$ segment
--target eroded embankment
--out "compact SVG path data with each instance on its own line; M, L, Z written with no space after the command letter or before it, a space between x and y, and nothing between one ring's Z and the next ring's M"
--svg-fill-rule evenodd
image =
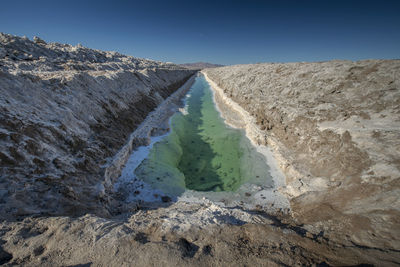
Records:
M151 141L151 137L155 136L159 136L166 133L170 130L169 120L172 115L177 112L182 102L182 100L187 93L194 81L195 77L194 75L185 82L181 87L164 101L153 111L145 119L139 126L130 136L127 143L122 148L114 157L111 162L106 168L104 185L110 190L114 186L121 174L122 170L125 166L128 159L134 151L132 151L141 146L149 146Z
M244 209L254 209L267 210L271 212L287 212L289 208L288 200L277 190L284 184L283 177L271 153L267 147L253 143L246 136L242 126L233 128L228 126L217 109L216 102L220 111L223 106L225 117L234 117L244 126L249 116L239 116L246 111L235 108L223 101L215 102L220 99L218 91L212 88L203 75L199 75L185 98L185 106L178 110L177 105L178 98L169 102L165 101L166 106L159 109L172 111L176 113L163 113L164 116L153 114L138 129L145 128L148 136L155 129L160 129L160 125L167 124L166 115L173 115L169 121L169 132L163 137L154 137L152 143L148 146L143 146L132 152L120 178L114 188L127 202L139 202L143 205L156 205L164 199L202 203L210 200L221 207L238 207Z
M296 219L308 229L324 231L327 237L340 243L351 245L357 244L366 248L377 249L396 254L400 249L400 233L398 229L400 214L399 192L400 126L399 112L400 86L400 64L398 60L378 61L339 61L311 63L239 65L214 69L208 69L204 71L211 80L221 87L225 94L250 114L258 128L255 133L260 132L266 143L273 147L275 155L286 177L286 187L282 190L291 200L292 211Z
M0 217L9 219L30 214L83 214L89 211L105 215L109 214L107 207L109 200L108 195L102 183L104 179L104 170L111 162L112 157L128 140L130 135L149 113L186 82L195 73L175 65L126 56L113 52L106 52L82 47L54 43L48 44L38 38L34 43L28 39L0 33L0 103L1 107L0 124L1 167L0 194Z

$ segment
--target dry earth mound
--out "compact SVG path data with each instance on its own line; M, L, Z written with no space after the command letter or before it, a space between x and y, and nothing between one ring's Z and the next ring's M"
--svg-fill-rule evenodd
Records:
M6 34L0 34L0 157L1 163L0 176L0 218L9 218L33 214L83 214L89 211L105 215L109 213L105 189L102 183L104 179L103 173L111 157L126 143L130 133L146 118L147 114L184 83L194 72L175 65L125 56L115 52L106 52L67 44L47 43L35 36L34 41Z
M205 70L208 77L222 88L226 94L245 109L255 118L260 129L265 131L265 142L274 147L275 153L286 176L286 187L281 189L291 200L293 215L298 222L308 225L308 229L320 229L330 239L367 248L399 253L400 247L400 74L400 60L368 60L359 62L337 61L314 63L268 64L240 65Z

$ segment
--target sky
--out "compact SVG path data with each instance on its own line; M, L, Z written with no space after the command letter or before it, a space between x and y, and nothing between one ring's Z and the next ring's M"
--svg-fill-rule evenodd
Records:
M297 0L253 1L219 0L154 1L150 0L134 1L121 0L103 1L70 0L66 1L48 0L2 0L0 7L0 32L31 38L36 35L49 42L69 43L75 45L79 43L90 48L115 51L137 57L177 63L194 62L202 61L227 65L248 63L271 62L322 61L336 59L360 60L365 59L400 59L400 1L359 1L325 0L315 1Z

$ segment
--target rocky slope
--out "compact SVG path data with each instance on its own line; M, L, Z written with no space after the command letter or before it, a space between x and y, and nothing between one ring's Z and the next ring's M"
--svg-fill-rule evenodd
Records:
M108 195L103 184L105 170L116 153L127 141L129 136L151 111L192 76L194 72L172 64L140 59L111 52L100 51L78 46L54 43L49 44L36 37L34 41L6 34L0 34L0 165L0 218L16 218L30 214L84 214L89 211L108 216L110 212Z
M286 187L280 188L290 199L293 215L296 221L308 229L320 230L328 238L343 244L350 244L371 250L380 250L399 256L400 246L400 88L400 60L369 60L360 62L340 61L309 63L239 65L204 70L208 77L222 88L226 94L254 117L258 126L265 134L264 142L273 147L277 158L286 177Z

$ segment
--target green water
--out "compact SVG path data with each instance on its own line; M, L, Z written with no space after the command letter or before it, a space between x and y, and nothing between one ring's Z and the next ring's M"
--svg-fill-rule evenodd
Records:
M186 103L186 113L176 113L171 119L171 133L161 141L155 144L149 153L148 158L143 161L135 171L136 176L167 194L176 195L183 193L185 188L197 191L235 191L244 183L251 180L256 183L268 176L268 168L262 155L256 151L245 136L243 131L231 128L225 124L214 104L212 91L203 76L199 76L193 85Z

